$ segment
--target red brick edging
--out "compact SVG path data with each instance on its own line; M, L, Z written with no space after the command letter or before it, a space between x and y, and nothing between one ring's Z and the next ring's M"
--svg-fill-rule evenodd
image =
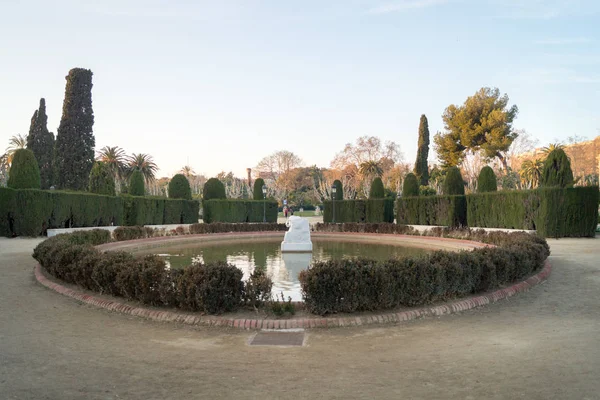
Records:
M300 319L235 319L226 317L198 315L174 311L163 311L141 307L134 307L115 300L106 300L79 292L68 288L47 278L39 264L35 267L35 279L44 286L59 293L77 300L83 303L129 315L141 317L156 321L162 321L175 322L193 325L230 327L242 329L280 329L303 328L339 327L402 322L428 316L438 316L455 313L490 304L528 290L546 280L551 272L551 265L547 259L542 270L524 281L517 283L506 288L485 294L430 307L425 307L398 312L344 317L320 317Z

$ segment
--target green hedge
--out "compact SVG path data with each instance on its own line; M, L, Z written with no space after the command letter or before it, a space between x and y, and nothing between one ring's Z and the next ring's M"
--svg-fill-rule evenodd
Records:
M266 222L277 222L278 206L277 201L269 200L264 201L256 200L249 200L245 199L241 200L233 199L213 199L211 200L204 200L202 204L203 210L203 220L205 223L222 222L234 223L241 222L263 222L263 212L266 216Z
M598 186L591 186L587 187L566 188L562 189L558 188L538 189L540 194L540 203L537 230L538 234L545 237L594 237L598 219L599 190Z
M174 224L198 222L199 203L195 201L179 200L160 198L127 196L114 197L81 192L49 191L30 189L15 190L7 188L0 188L0 234L4 236L36 236L43 235L46 229L58 228L121 225Z
M540 202L539 193L535 190L528 190L526 191L507 191L482 193L467 195L467 222L469 227L486 227L515 229L536 230L536 216Z
M543 239L524 233L494 233L485 236L486 242L496 242L500 247L478 248L468 252L437 251L422 257L391 259L383 261L377 261L369 259L337 259L312 263L309 269L301 271L299 275L306 309L311 312L322 315L343 312L371 311L394 308L400 306L415 306L464 296L474 293L490 291L507 284L520 280L541 269L549 253L549 248Z
M405 197L398 199L396 218L398 224L421 225L430 225L456 227L467 226L467 204L466 197L461 195L455 196L435 196L413 197Z
M393 222L394 218L393 212L394 202L392 199L370 199L366 200L345 200L335 201L335 223L341 223L354 222L361 223L365 222L372 223ZM333 222L333 206L332 201L324 201L323 222Z
M598 218L598 185L589 187L561 188L544 188L528 191L503 191L495 193L473 194L467 196L467 214L468 226L475 227L482 227L536 230L539 235L546 237L594 237Z
M244 305L254 309L271 296L272 281L259 269L255 270L244 284L242 271L233 265L220 262L210 263L194 263L182 269L167 269L163 259L154 255L138 257L126 252L101 252L92 246L110 241L110 235L107 231L93 230L88 232L58 235L44 241L34 249L33 257L53 276L68 283L76 284L90 290L109 295L120 296L155 306L167 306L194 311L202 311L213 314L235 310Z

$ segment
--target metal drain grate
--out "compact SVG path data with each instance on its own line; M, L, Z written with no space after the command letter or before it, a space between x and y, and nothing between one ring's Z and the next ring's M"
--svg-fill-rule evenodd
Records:
M282 346L286 347L297 346L304 346L305 332L303 331L263 331L258 332L251 340L249 344L252 346Z

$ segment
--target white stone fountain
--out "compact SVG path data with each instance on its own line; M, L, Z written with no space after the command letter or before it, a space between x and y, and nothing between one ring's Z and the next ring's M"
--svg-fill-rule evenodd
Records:
M290 216L286 222L286 226L290 229L285 234L283 242L281 244L281 248L282 252L312 252L312 243L310 237L310 227L307 219L296 216Z

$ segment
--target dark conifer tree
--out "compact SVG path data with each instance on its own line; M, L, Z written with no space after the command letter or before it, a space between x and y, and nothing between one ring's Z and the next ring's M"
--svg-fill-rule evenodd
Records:
M55 141L54 134L48 131L47 126L47 116L46 112L45 99L41 97L40 102L39 109L34 112L31 122L29 133L27 139L27 149L32 151L37 161L40 171L42 189L47 189L51 187L53 183L53 171L54 148Z
M253 190L253 199L256 200L261 200L265 199L263 194L262 189L265 184L263 179L261 178L257 178L254 183Z
M418 148L417 156L414 169L414 172L418 179L421 186L427 186L429 183L428 161L429 145L430 141L429 136L428 122L427 117L423 114L420 119L419 131Z
M58 187L62 189L83 190L87 188L89 174L94 162L94 155L95 139L93 133L94 116L92 106L92 71L80 68L73 68L68 73L63 108L63 112L56 138L56 155L55 162L56 166Z

